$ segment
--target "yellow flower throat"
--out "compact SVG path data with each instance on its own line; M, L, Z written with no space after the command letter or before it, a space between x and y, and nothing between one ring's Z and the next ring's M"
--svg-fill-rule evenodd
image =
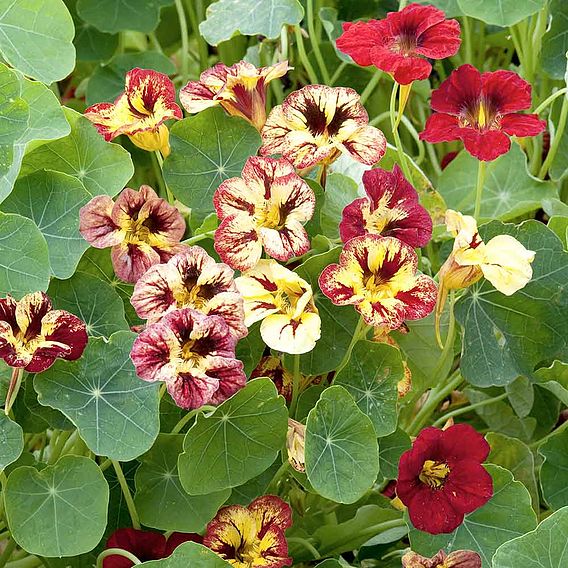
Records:
M434 489L440 489L444 484L446 479L450 472L448 465L442 462L438 462L431 460L426 460L423 465L422 470L419 476L420 481L428 485Z

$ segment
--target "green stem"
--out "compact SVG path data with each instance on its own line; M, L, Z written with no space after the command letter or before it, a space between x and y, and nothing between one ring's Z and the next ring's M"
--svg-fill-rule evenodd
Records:
M459 372L446 384L443 384L431 390L428 399L415 418L407 430L410 435L416 435L422 428L430 416L441 402L459 386L463 380Z
M315 547L307 540L303 538L297 537L287 537L287 543L295 543L301 545L313 555L313 559L316 560L321 558L321 556Z
M476 192L474 214L474 218L479 221L480 212L483 190L485 180L486 172L486 162L479 159L477 180L476 187Z
M568 96L566 96L563 101L559 121L549 151L543 164L537 176L541 179L545 178L552 163L556 155L564 133L568 116Z
M216 231L217 230L212 230L210 231L204 232L189 238L183 241L182 244L190 245L199 242L208 238L213 238Z
M208 47L199 30L199 24L202 17L203 8L201 0L185 0L185 5L188 11L190 21L197 44L200 64L200 68L203 72L208 66Z
M568 427L568 420L561 425L557 428L539 440L534 442L529 445L530 448L536 448L540 446L551 438L567 429Z
M325 84L330 85L330 76L319 46L319 38L317 37L314 25L314 19L313 0L307 0L307 14L306 14L308 30L313 51Z
M9 385L5 401L5 406L4 410L6 415L8 416L13 405L16 399L22 383L23 377L23 368L13 368Z
M340 363L336 369L335 375L337 376L342 369L346 366L349 361L353 349L356 343L361 339L365 339L370 328L371 327L367 325L362 316L360 316L357 326L354 332L350 343L347 349L343 359Z
M163 54L163 50L155 32L153 31L148 34L149 39L152 46L154 50L162 54Z
M396 115L396 101L399 84L394 82L391 94L389 111L392 133L395 143L401 167L407 180L411 181L412 177L401 142L398 130Z
M212 412L217 408L213 406L205 405L197 409L192 410L182 417L174 427L171 432L172 434L176 434L180 432L190 420L198 414L203 412L207 412L211 411Z
M294 30L296 41L301 62L308 75L309 80L313 84L318 84L318 79L316 74L307 56L300 26L294 26Z
M377 86L382 76L383 72L378 69L373 75L367 84L360 96L360 102L364 105L367 100Z
M51 465L57 461L61 455L64 447L66 443L69 438L73 433L73 431L64 431L59 434L54 444L48 460L48 464Z
M37 568L44 565L42 561L38 557L34 556L27 556L27 557L17 560L6 563L6 568Z
M330 80L330 86L331 86L335 85L341 74L347 66L347 62L343 61L342 61L335 71Z
M160 171L162 175L162 180L166 191L167 199L169 204L173 205L175 201L175 198L168 186L164 178L163 173L163 164L164 160L162 154L157 149L154 154L158 163Z
M13 538L10 538L4 549L4 550L0 556L0 568L4 568L16 548L16 543Z
M178 17L180 28L182 45L181 54L181 73L184 86L187 82L189 77L189 42L187 21L183 5L181 0L175 0L175 5Z
M568 92L568 86L558 90L545 99L533 112L535 114L539 114L547 107L559 97Z
M115 460L111 460L112 464L114 468L129 512L131 519L133 528L140 530L141 527L138 514L134 503L130 489L119 462Z
M293 357L293 381L292 396L290 406L290 416L293 417L295 416L298 399L299 395L301 379L300 364L300 355L296 354Z
M465 16L462 19L463 28L464 32L464 40L463 42L465 50L465 54L464 63L473 63L473 55L472 48L473 48L471 36L471 21L469 17Z
M468 405L447 413L441 417L432 424L435 427L439 427L444 425L448 419L467 413L471 411L494 403L504 399L509 395L506 392L498 396L480 401L480 402Z
M101 552L97 558L96 564L97 568L102 568L103 564L103 560L107 557L111 556L116 555L122 556L133 562L134 565L138 565L142 563L136 556L129 552L125 550L118 548L109 548Z

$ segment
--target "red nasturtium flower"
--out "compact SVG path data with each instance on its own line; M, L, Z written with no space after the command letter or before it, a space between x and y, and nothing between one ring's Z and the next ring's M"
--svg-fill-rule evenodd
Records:
M31 373L40 373L50 367L57 358L76 360L81 356L88 341L85 323L73 314L63 310L53 310L51 300L44 292L36 292L25 296L17 302L10 294L0 300L0 356L10 367L23 369Z
M124 281L134 283L152 265L169 260L174 255L185 248L179 243L185 231L185 221L177 209L158 196L150 186L142 185L139 191L128 188L124 189L115 202L108 196L104 195L95 197L80 210L80 233L94 248L103 248L112 247L111 258L116 275Z
M285 398L289 404L292 398L293 380L293 374L283 366L280 358L272 355L269 355L262 358L256 367L252 372L250 376L251 380L255 378L266 377L270 378L275 385L278 393Z
M190 308L183 308L166 314L159 322L149 325L135 340L130 354L137 374L143 381L164 381L168 391L174 401L180 408L189 409L198 408L205 404L218 404L228 398L244 386L246 379L243 369L243 363L235 358L235 349L236 341L224 319L220 316L206 315Z
M359 94L351 88L316 85L308 85L286 97L282 104L273 108L262 131L263 145L260 150L261 155L280 154L299 169L308 168L317 164L330 164L344 151L363 164L372 165L379 161L386 151L386 139L380 130L368 124L368 115L360 100Z
M237 177L228 179L221 183L214 195L214 205L221 223L215 234L215 248L222 260L234 268L242 271L254 268L261 257L263 248L272 257L284 262L307 252L310 247L309 238L303 224L313 217L316 201L314 193L305 181L296 174L294 168L287 160L253 156L248 159L243 169L242 178Z
M236 568L279 568L292 565L292 558L288 557L288 547L284 532L292 525L292 513L289 505L277 496L266 495L256 499L246 508L239 505L234 505L222 508L208 525L203 540L203 544L208 547Z
M357 64L364 66L374 66L393 75L396 82L403 85L428 78L432 69L431 63L426 59L443 59L454 55L458 52L461 42L459 24L457 20L445 20L445 12L434 7L413 3L398 12L390 12L385 19L343 24L343 33L337 40L338 49L352 57Z
M335 305L353 305L368 325L386 327L393 330L401 327L405 320L412 320L424 318L434 309L437 292L436 285L430 277L417 273L418 258L412 247L393 237L384 237L368 234L348 241L340 255L338 264L331 264L324 269L319 279L319 284L322 291Z
M164 122L169 119L179 119L183 117L181 109L175 102L176 94L174 85L167 75L151 70L136 68L126 73L125 91L112 103L98 103L86 109L85 115L95 126L100 134L104 136L105 140L109 141L122 134L127 135L135 145L145 150L152 151L159 150L165 157L170 153L169 140L169 131Z
M192 308L208 315L217 315L223 317L235 338L239 339L247 335L248 330L244 322L243 300L234 282L234 272L226 264L218 263L200 246L192 246L174 256L166 264L157 264L148 269L136 283L131 302L139 317L153 324L167 313L180 308Z
M180 90L180 101L188 113L196 113L213 106L220 105L230 114L242 117L251 122L260 131L266 122L266 92L268 83L285 75L290 68L287 60L271 66L259 68L245 61L240 61L229 67L220 63L202 73L199 81L190 82Z
M482 73L468 63L456 69L432 94L431 105L435 113L428 118L425 129L420 135L421 139L431 143L461 140L469 153L482 161L491 161L508 152L511 144L509 136L527 137L537 135L545 130L546 123L535 114L524 114L517 112L531 107L531 85L514 72L502 70Z
M117 530L108 538L105 549L117 548L131 553L142 562L167 558L180 544L190 541L201 543L203 537L194 533L184 533L174 532L167 538L163 534L153 531L147 531L130 528L122 528ZM103 559L103 568L131 568L135 564L126 557L118 555L110 555Z
M489 453L490 447L483 437L467 424L458 424L443 430L433 427L424 428L415 440L411 449L402 454L399 463L399 472L396 491L399 498L407 506L411 522L417 529L433 534L453 532L463 521L464 515L472 512L484 505L493 496L493 485L492 478L482 465Z
M481 558L479 554L473 551L467 550L460 550L451 552L448 556L442 549L437 554L430 558L424 557L412 551L405 554L402 558L402 568L482 568L482 563Z
M395 237L409 245L416 248L426 245L431 238L432 230L432 220L426 209L420 205L418 195L415 189L405 178L400 168L396 164L391 172L378 168L366 171L363 175L363 184L368 197L356 199L344 208L339 228L342 241L346 242L354 237L369 234Z

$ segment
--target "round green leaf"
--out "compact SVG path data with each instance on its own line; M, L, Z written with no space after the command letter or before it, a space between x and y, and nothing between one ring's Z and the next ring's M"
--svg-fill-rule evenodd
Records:
M331 239L339 239L339 224L342 218L343 209L354 200L359 197L358 190L358 184L351 178L343 174L335 173L329 175L326 183L325 196L324 202L320 214L320 224L324 235Z
M410 436L403 430L399 428L395 432L385 437L379 438L379 464L381 475L388 479L395 479L398 475L398 465L400 458L403 453L411 448Z
M553 393L564 405L568 405L568 363L556 360L550 367L543 367L537 370L534 374L536 379L541 387L546 389Z
M28 104L21 96L21 85L17 74L4 65L0 63L0 145L4 145L11 144L19 139L25 131L27 127L29 115L29 108Z
M135 334L121 331L113 334L107 342L102 338L91 338L81 358L75 362L58 361L46 371L35 376L34 383L40 403L60 410L76 425L83 440L95 454L107 456L117 460L126 461L136 458L151 447L159 432L159 415L158 384L143 381L137 377L129 355Z
M7 520L12 536L17 543L29 553L48 557L75 556L92 550L99 542L103 535L106 526L109 495L108 486L100 469L94 461L84 457L67 455L60 459L57 463L38 472L35 468L26 466L15 469L9 476L5 487L4 498Z
M511 235L536 254L532 267L534 276L525 287L511 296L506 296L494 289L488 281L483 280L471 287L468 291L456 304L456 317L465 330L462 345L461 373L470 383L477 386L506 385L521 375L531 377L535 366L544 360L552 359L566 348L568 335L568 297L563 291L568 279L568 256L557 236L542 223L530 219L518 226L493 222L480 227L480 235L486 243L494 236L501 234Z
M28 293L47 290L50 274L50 267L48 249L45 239L35 224L31 220L16 214L7 214L0 212L0 297L8 293L18 298Z
M566 483L566 472L568 469L568 430L564 429L552 435L544 444L539 447L538 452L545 459L540 469L540 483L544 499L549 506L553 509L559 509L568 505L568 487Z
M0 470L4 470L9 465L18 459L22 453L24 446L24 442L23 431L20 425L9 418L3 411L0 415Z
M52 300L56 309L63 309L76 315L86 323L88 335L94 337L102 336L109 338L113 333L123 330L130 330L124 314L124 306L121 298L113 287L97 277L82 272L78 272L71 278L65 281L53 279L48 290L48 294Z
M541 64L545 72L555 79L563 79L566 71L566 61L565 57L568 50L568 4L563 0L551 0L549 4L549 11L552 18L550 26L542 39Z
M174 551L172 555L165 559L143 562L140 566L144 568L178 568L182 567L201 568L230 568L230 564L222 559L221 557L204 546L195 542L186 542L177 547Z
M178 121L172 126L170 139L171 153L164 163L164 177L175 196L186 205L201 219L214 211L212 197L221 182L230 177L240 176L242 169L247 158L256 153L261 143L260 135L254 127L242 118L228 116L221 108L213 108L204 111L193 117Z
M342 503L352 503L358 500L375 482L379 470L378 447L374 427L369 417L360 410L351 396L342 386L332 386L324 391L315 407L309 413L306 424L305 451L306 471L308 479L316 491L325 498Z
M448 554L455 550L472 550L480 554L483 568L491 568L491 559L494 553L501 544L534 529L536 525L536 516L531 506L529 493L522 483L513 480L512 474L507 470L495 465L487 465L486 468L493 478L494 492L492 499L484 506L465 517L464 522L453 532L448 534L432 535L412 528L410 532L411 549L429 558L443 548Z
M367 341L359 341L355 345L348 363L334 378L333 384L343 386L353 397L357 405L372 421L377 437L386 436L396 430L398 393L397 384L404 376L403 362L398 349L386 344Z
M161 2L154 0L119 0L79 0L77 4L77 12L82 19L104 32L114 33L126 30L133 30L143 32L151 32L156 28L159 22Z
M79 179L91 196L104 194L113 196L121 190L132 176L134 172L132 161L128 152L119 145L107 142L98 133L90 121L78 113L70 109L64 109L65 115L71 127L71 131L69 135L61 139L44 144L34 149L26 155L22 165L22 176L38 170L47 169L65 173Z
M205 495L190 496L186 493L180 484L177 468L178 457L182 450L184 435L161 434L150 451L139 458L141 464L136 471L135 478L136 489L135 504L142 523L147 526L159 529L186 532L201 532L231 494L229 489Z
M73 274L82 255L89 245L79 233L79 210L91 197L78 179L62 173L50 171L38 171L18 179L12 192L2 204L2 211L9 213L16 213L33 220L45 238L47 243L52 273L59 278L68 278Z
M178 465L180 480L184 489L191 495L202 495L240 485L264 471L272 464L283 445L286 435L288 414L283 397L278 396L274 383L267 378L252 380L242 389L222 404L210 416L199 415L197 421L188 431L183 444L184 452L179 456Z
M508 221L535 211L541 207L544 199L556 197L558 192L553 182L544 182L533 177L527 172L527 157L517 144L513 144L510 151L488 164L480 214L481 218ZM464 150L444 169L439 179L438 189L444 198L448 207L460 211L465 214L473 215L475 199L475 186L471 180L476 178L479 161Z
M283 25L296 25L303 19L303 8L298 0L264 0L260 2L256 0L219 0L208 7L206 15L206 20L200 23L199 30L207 42L213 46L229 39L237 33L245 35L261 35L271 39L279 37Z
M493 568L559 568L568 565L568 546L566 546L566 536L568 532L568 506L557 511L540 523L535 530L507 542L500 546L493 558Z
M546 5L546 0L524 0L520 2L517 0L458 0L459 8L468 16L484 21L485 23L503 27L514 25L527 17L540 11Z
M73 22L63 0L0 0L0 50L8 63L25 74L48 84L63 79L72 72L75 65L75 49L72 43L74 32Z

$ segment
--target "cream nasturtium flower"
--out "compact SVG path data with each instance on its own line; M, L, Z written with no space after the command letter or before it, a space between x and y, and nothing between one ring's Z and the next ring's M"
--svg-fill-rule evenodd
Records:
M476 222L473 217L448 209L445 217L447 229L455 238L453 250L439 271L439 285L440 289L436 309L436 317L438 321L443 310L448 290L466 288L484 277L500 292L509 296L526 286L533 274L531 264L535 257L535 252L526 249L520 242L510 235L498 235L492 238L485 244L479 235Z
M260 331L263 340L270 348L290 354L303 354L312 350L321 334L321 321L313 300L312 287L294 272L282 266L275 261L262 259L254 268L243 273L235 282L244 299L245 323L249 327L256 322L262 320Z

